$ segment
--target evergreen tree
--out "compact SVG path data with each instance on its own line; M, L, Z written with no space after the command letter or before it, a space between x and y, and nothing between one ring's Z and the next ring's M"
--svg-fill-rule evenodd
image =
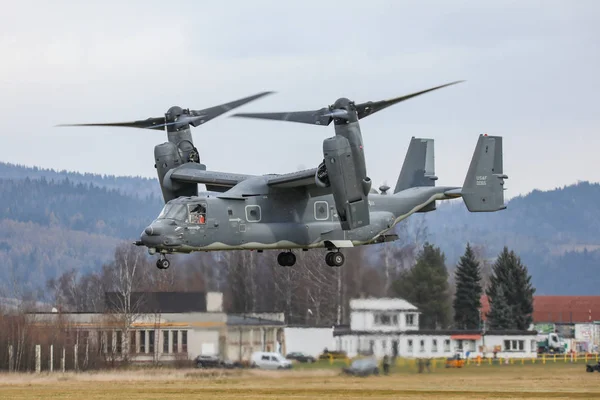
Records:
M528 273L527 268L522 264L520 259L513 251L509 251L505 246L503 250L499 255L493 267L493 274L490 280L490 285L486 293L490 303L490 311L487 315L490 322L490 327L497 327L494 329L510 329L527 330L532 322L533 304L533 295L535 291L531 283L531 277ZM493 310L494 307L502 307L505 302L509 310L510 318L510 322L507 326L505 321L495 321L498 315L504 315Z
M494 298L490 300L490 311L487 315L489 322L489 328L495 330L500 330L511 329L514 323L514 319L509 305L502 286L497 286Z
M418 307L421 312L419 319L421 329L434 329L447 327L450 321L451 305L448 281L448 273L445 263L445 256L438 247L426 243L417 258L416 263L411 269L402 272L393 285L394 292L399 296Z
M533 297L535 290L531 282L531 277L529 274L526 266L522 264L521 259L515 253L511 251L510 256L513 278L513 311L515 322L515 329L522 330L528 330L533 321Z
M460 329L480 329L480 320L479 311L481 307L481 297L483 290L481 286L481 277L479 263L476 259L469 243L467 246L464 254L460 259L457 267L455 271L456 285L456 290L453 305L455 326Z

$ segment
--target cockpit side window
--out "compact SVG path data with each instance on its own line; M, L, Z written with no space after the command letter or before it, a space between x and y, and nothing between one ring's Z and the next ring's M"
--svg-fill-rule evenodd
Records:
M192 204L188 206L189 212L189 223L198 224L206 224L206 204L202 203L200 204Z
M187 208L182 204L166 204L163 209L157 218L158 219L172 219L181 221L185 221L187 218Z

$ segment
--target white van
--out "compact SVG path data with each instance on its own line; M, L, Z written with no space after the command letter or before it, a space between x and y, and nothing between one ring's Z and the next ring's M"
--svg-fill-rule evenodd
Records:
M251 357L251 365L253 368L270 369L288 369L292 368L292 364L290 360L285 359L281 354L273 352L254 352Z

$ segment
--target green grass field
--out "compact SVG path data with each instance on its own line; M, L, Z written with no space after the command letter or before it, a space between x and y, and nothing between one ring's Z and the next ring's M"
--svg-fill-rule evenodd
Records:
M267 399L292 398L300 399L329 398L359 399L364 397L372 399L423 399L442 398L446 400L457 399L590 399L600 397L600 373L585 373L585 362L571 363L547 363L471 366L458 369L435 368L429 373L419 373L412 366L394 367L390 376L373 376L365 378L348 377L340 374L341 365L320 364L299 365L291 371L166 369L72 373L12 374L0 374L0 399L26 399L49 398L72 399L183 399L197 398L208 399Z

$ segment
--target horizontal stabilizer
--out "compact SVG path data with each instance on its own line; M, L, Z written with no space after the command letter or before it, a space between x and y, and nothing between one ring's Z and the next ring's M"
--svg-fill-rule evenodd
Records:
M460 193L468 210L472 212L491 212L501 210L506 208L504 201L504 180L509 178L503 172L503 154L502 137L498 136L494 136L480 135L478 142L471 161L467 175ZM458 194L451 191L446 194L450 196Z

